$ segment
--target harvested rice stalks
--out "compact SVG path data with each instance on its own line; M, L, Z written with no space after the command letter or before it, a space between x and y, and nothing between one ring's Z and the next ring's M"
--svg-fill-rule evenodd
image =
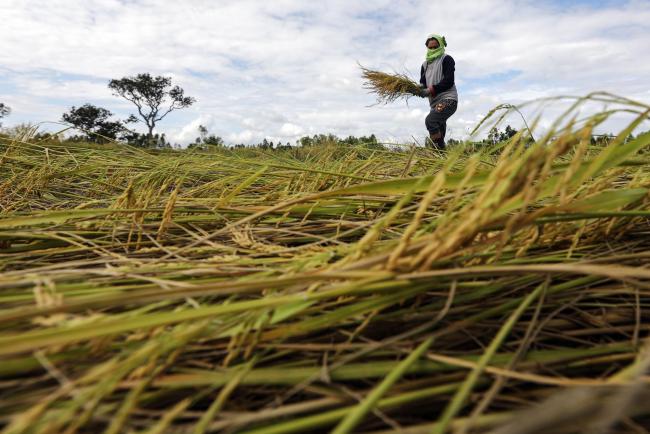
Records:
M395 74L393 75L378 71L371 70L362 66L362 77L365 79L363 87L376 95L378 104L387 104L402 98L407 99L413 96L418 96L421 88L419 84L410 79L406 74Z

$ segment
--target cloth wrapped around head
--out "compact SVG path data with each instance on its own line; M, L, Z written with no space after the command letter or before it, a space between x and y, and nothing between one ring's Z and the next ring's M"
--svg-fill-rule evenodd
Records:
M440 35L434 34L433 33L428 35L425 44L427 46L426 61L430 62L439 57L443 55L445 51L445 48L447 45L445 37ZM438 48L428 48L429 41L433 39L438 42Z

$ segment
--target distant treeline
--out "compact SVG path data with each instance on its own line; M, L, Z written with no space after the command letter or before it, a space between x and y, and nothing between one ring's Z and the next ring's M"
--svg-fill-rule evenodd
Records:
M108 86L114 95L122 98L132 103L136 109L134 114L123 120L116 119L110 110L87 103L78 107L73 106L61 116L61 121L71 129L63 134L38 133L33 125L23 125L3 130L4 135L34 138L38 140L56 140L62 142L87 142L101 144L116 142L126 143L132 146L155 149L181 149L181 145L171 143L164 134L153 133L157 124L173 111L189 107L196 101L194 97L184 96L184 91L179 85L172 85L171 78L144 73L133 76L110 80ZM380 143L374 134L367 136L350 136L342 138L332 134L318 134L299 138L295 143L270 141L266 138L254 145L245 145L241 143L227 143L222 137L211 133L202 124L198 128L198 136L187 148L192 150L204 151L220 147L239 148L249 146L265 149L281 149L294 146L305 147L332 144L356 146L361 145L371 148L383 148L390 144ZM492 128L485 139L471 143L477 145L488 145L503 142L519 132L508 124L503 130ZM607 143L614 137L610 134L592 136L592 144ZM11 111L10 107L0 101L0 119L10 115ZM135 132L129 125L140 122L147 129L146 133ZM451 138L446 143L451 146L458 144L459 140ZM534 140L528 135L525 140ZM426 143L423 137L422 144Z

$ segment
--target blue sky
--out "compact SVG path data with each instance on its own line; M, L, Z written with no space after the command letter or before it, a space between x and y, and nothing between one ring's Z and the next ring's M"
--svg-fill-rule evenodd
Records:
M425 134L423 120L429 110L426 101L418 99L386 106L372 106L374 99L363 90L357 62L381 70L407 72L417 77L424 53L424 39L431 31L445 35L449 43L448 53L455 58L457 85L460 96L459 110L449 121L450 135L462 138L490 108L502 103L514 103L561 94L581 95L601 89L649 103L650 58L646 55L650 32L650 1L502 1L490 0L326 1L279 0L267 2L255 0L179 1L163 0L2 0L0 14L3 18L3 48L0 52L0 101L12 106L12 114L2 122L7 127L25 122L57 121L70 107L89 102L109 109L120 119L132 112L130 104L111 95L106 85L110 79L145 72L168 75L198 101L192 108L170 114L157 128L175 142L186 144L197 136L200 123L232 143L255 143L264 139L293 142L304 134L333 133L341 136L375 134L388 141L407 141ZM543 122L550 122L560 108L549 107ZM57 127L48 123L43 127L50 130Z

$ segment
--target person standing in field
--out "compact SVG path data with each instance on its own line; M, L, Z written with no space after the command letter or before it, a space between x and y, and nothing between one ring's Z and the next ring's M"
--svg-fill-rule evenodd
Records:
M429 34L425 42L427 49L426 58L421 68L420 82L422 89L420 96L429 98L430 112L424 122L429 133L430 145L440 150L445 148L446 121L456 112L458 99L458 95L454 80L455 62L451 56L445 53L446 41L444 37L436 34Z

